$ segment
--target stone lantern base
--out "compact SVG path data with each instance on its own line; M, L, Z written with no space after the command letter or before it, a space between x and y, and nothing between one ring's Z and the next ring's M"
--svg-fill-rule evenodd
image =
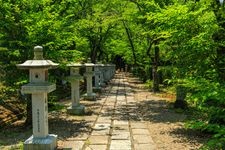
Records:
M83 115L85 112L85 107L83 105L79 105L77 106L72 106L71 108L71 106L67 108L67 113L74 115Z
M100 87L93 87L93 91L96 92L101 92L102 88Z
M24 142L24 150L55 150L57 146L57 135L51 134L50 134L45 138L35 138L32 136Z
M106 83L103 82L103 84L102 82L100 86L102 87L106 87Z
M96 94L95 93L87 94L87 93L83 95L85 96L83 96L85 100L90 100L95 101L96 99Z

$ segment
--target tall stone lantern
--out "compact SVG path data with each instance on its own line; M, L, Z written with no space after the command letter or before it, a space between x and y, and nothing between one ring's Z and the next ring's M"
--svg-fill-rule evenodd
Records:
M79 73L79 69L84 65L82 64L78 64L72 63L74 64L69 64L66 66L70 67L70 75L71 76L67 77L67 79L71 84L71 94L72 106L70 106L67 110L68 113L76 115L80 115L84 114L85 108L84 106L80 104L80 93L79 84L81 83L79 83L82 78L83 80L83 78Z
M48 82L48 69L55 68L59 65L58 64L51 62L53 61L43 59L43 49L41 46L38 46L34 47L34 56L33 60L28 60L26 61L22 64L18 64L17 67L21 69L29 69L29 81L31 81L27 84L22 86L21 92L27 94L31 94L32 96L32 117L33 131L33 135L28 139L24 142L24 149L26 150L37 149L48 150L52 150L56 148L57 146L57 135L51 134L48 133L48 111L47 94L55 90L56 89L56 85L52 83Z
M96 95L97 94L93 93L92 78L94 75L93 69L94 65L94 64L89 61L91 60L88 60L88 62L84 64L86 71L84 75L86 77L87 87L87 93L84 95L84 99L91 100L96 100Z

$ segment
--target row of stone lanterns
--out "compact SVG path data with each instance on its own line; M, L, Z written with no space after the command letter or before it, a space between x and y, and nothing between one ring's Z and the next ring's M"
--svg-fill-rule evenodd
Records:
M67 110L67 112L71 114L78 115L84 114L84 109L85 109L83 105L80 105L80 100L79 85L79 81L84 78L79 74L79 69L83 67L87 68L86 69L86 73L85 71L84 75L86 77L86 81L87 85L86 84L87 89L87 93L84 95L84 99L89 100L96 100L96 93L93 92L93 89L97 90L95 91L100 91L101 89L101 87L105 86L105 82L107 82L112 78L115 73L115 65L112 65L94 64L89 61L87 63L83 64L69 64L66 66L70 67L70 76L66 78L70 81L71 85L71 92L72 106L70 106ZM92 79L93 75L95 79L94 82L94 88L92 84ZM108 78L103 79L104 75L104 74L108 74L104 76ZM94 72L93 70L94 67Z
M44 150L54 150L57 146L57 135L51 134L48 133L48 109L47 94L55 90L56 89L56 85L48 81L48 69L57 68L58 64L51 62L53 61L43 59L43 48L40 46L36 46L34 49L34 60L28 60L22 64L18 64L17 67L23 69L29 69L29 83L23 86L21 92L25 94L32 94L32 113L33 135L24 142L24 149L27 150L39 149ZM68 113L75 114L84 114L84 106L80 104L80 100L79 83L83 77L79 74L79 70L81 67L85 67L86 71L84 75L87 81L87 92L84 97L85 99L90 100L95 100L97 94L93 93L92 82L92 77L95 76L95 81L94 83L95 87L99 89L107 82L112 78L115 72L115 65L92 64L91 62L88 62L84 64L69 64L66 66L70 67L70 76L66 78L71 84L71 98L72 102L71 106L67 109ZM92 70L94 66L94 71Z

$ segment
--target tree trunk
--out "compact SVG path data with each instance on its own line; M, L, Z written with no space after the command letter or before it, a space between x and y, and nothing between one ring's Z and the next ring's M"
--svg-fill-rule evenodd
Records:
M96 63L97 53L97 48L96 47L92 47L91 54L90 59L91 57L91 62L94 63Z
M158 72L158 68L159 54L159 48L157 45L155 48L154 60L152 68L153 83L153 92L159 92L159 85Z
M137 60L136 56L135 49L133 42L131 33L129 28L126 24L124 20L123 23L125 30L127 34L128 39L130 44L133 56L134 62L134 66L138 65L137 64Z

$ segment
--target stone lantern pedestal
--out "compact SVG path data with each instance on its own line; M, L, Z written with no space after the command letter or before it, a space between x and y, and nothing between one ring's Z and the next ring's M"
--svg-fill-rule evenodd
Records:
M24 142L24 150L31 150L35 149L39 150L52 150L56 148L57 146L57 135L51 134L48 133L48 111L47 94L55 90L56 89L56 85L48 82L48 69L54 68L59 65L57 64L56 64L49 60L43 60L43 48L40 46L36 46L34 49L34 59L32 60L28 60L22 64L18 64L17 67L23 69L29 69L30 74L29 77L30 82L26 85L22 86L22 88L21 92L24 93L28 94L32 94L32 117L33 131L33 135Z
M83 80L83 78L79 73L79 68L83 66L82 64L68 64L70 65L66 65L70 67L70 75L71 76L67 77L67 79L71 84L71 96L72 104L68 109L67 107L67 112L71 114L77 115L81 115L85 113L85 108L84 106L80 104L80 93L79 84L81 83L79 83L82 78Z
M94 77L94 72L92 70L94 66L94 64L92 63L85 63L84 65L86 69L86 73L85 71L84 76L86 77L87 87L87 92L84 96L84 99L89 100L96 100L96 95L97 94L93 93L92 80L93 75Z

